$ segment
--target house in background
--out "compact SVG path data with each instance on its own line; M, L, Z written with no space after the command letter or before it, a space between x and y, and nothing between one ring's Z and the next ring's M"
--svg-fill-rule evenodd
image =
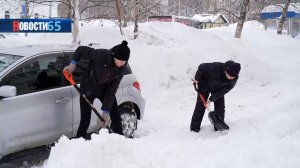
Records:
M191 27L198 28L199 28L199 24L200 24L198 21L193 19L194 18L182 16L177 16L173 15L172 18L173 16L173 22L176 22L184 24Z
M34 18L49 18L51 13L51 17L55 18L58 17L57 14L57 7L58 3L54 2L50 2L48 3L41 3L43 4L35 3L29 3L28 17L33 19ZM22 11L21 3L16 3L20 1L13 1L11 5L13 6L6 5L1 8L0 9L0 19L2 19L6 18L7 13L9 14L9 18L12 19L16 19L23 18L25 17ZM51 3L51 7L50 5Z
M39 18L49 18L51 14L51 18L56 18L58 17L57 12L57 7L58 3L54 2L50 2L52 3L44 4L40 4L30 3L29 8L29 12L30 18L36 18L37 15L38 17Z
M292 36L293 37L298 36L296 35L300 33L300 3L290 3L287 13L287 18L283 28L287 33L287 34ZM269 28L277 29L278 28L279 20L282 15L282 9L284 5L285 4L279 4L275 5L272 5L265 7L262 11L260 15L261 19L263 20L266 27Z
M155 21L168 22L172 22L173 21L173 17L171 16L149 16L147 20L148 22Z
M63 18L70 18L71 16L71 11L69 6L67 5L68 3L66 0L62 0L62 1L58 3L57 8L57 13L58 17Z
M220 14L216 15L208 14L197 14L192 17L178 16L172 15L174 16L150 16L148 17L148 21L153 21L172 22L178 22L186 25L192 27L200 29L204 29L217 27L228 26L229 24L228 20L222 15Z
M229 24L228 20L223 15L219 14L215 15L211 14L197 14L193 16L192 19L199 22L200 23L199 28L201 29L212 28L217 27L228 26Z
M188 26L196 28L199 28L199 22L195 20L190 17L180 16L173 15L171 16L149 16L147 20L149 22L153 21L170 22L176 22L181 23Z
M71 14L72 8L71 10L70 4L71 0L26 0L29 2L29 6L28 17L31 18L71 18ZM102 2L98 0L79 0L78 8L80 13L80 20L86 20L100 18L116 18L116 12L114 6L116 1L106 0ZM9 11L10 18L14 19L25 18L24 14L21 14L22 10L22 5L24 4L25 0L5 0L10 3L0 3L0 19L5 18L6 11Z

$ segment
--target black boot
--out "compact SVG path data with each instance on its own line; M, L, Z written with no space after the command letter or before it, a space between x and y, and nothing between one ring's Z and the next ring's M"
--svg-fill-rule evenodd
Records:
M192 129L191 127L191 131L194 132L198 133L200 130L201 129Z
M218 131L218 130L214 125L214 131Z

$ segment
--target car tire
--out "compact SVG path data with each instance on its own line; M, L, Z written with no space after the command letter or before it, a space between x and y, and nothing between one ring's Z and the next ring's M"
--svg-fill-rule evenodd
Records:
M121 118L123 133L125 137L129 138L133 138L135 130L137 130L137 116L134 110L128 107L119 107L119 110Z

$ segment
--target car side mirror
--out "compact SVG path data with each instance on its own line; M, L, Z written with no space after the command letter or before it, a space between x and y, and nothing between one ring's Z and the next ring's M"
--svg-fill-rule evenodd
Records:
M2 98L6 98L16 96L17 92L16 87L14 86L3 85L5 86L1 86L0 89L0 99Z

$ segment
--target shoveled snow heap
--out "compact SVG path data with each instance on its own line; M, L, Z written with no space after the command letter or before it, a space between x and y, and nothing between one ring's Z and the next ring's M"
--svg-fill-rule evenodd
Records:
M128 40L131 51L130 64L141 84L142 93L146 99L146 105L145 118L139 122L138 129L135 139L127 139L119 135L109 134L103 129L99 135L93 135L91 140L76 139L70 140L65 137L61 138L52 150L49 158L42 167L47 168L72 168L76 167L95 168L103 167L108 168L191 168L199 167L206 168L214 168L218 167L227 168L239 167L248 168L280 168L284 167L293 168L299 167L300 163L300 104L299 87L300 79L297 73L300 72L300 40L284 36L279 36L271 32L265 31L255 22L250 22L245 25L241 39L234 39L235 24L227 27L205 30L200 30L188 27L178 23L168 23L153 22L141 24L138 40L133 40L132 28L125 30L126 36L121 36L117 28L88 25L81 28L81 37L83 44L94 42L100 43L100 47L109 48L119 43L124 39ZM200 63L217 61L224 62L231 59L241 63L242 68L238 82L235 88L225 96L226 106L226 122L231 127L228 133L214 132L206 114L203 120L200 133L190 133L189 128L190 120L193 112L197 95L193 89L190 78L192 78ZM69 35L31 35L22 43L37 42L41 39L47 39L47 42L60 43L67 43L71 41ZM8 37L7 41L14 41L14 37Z

